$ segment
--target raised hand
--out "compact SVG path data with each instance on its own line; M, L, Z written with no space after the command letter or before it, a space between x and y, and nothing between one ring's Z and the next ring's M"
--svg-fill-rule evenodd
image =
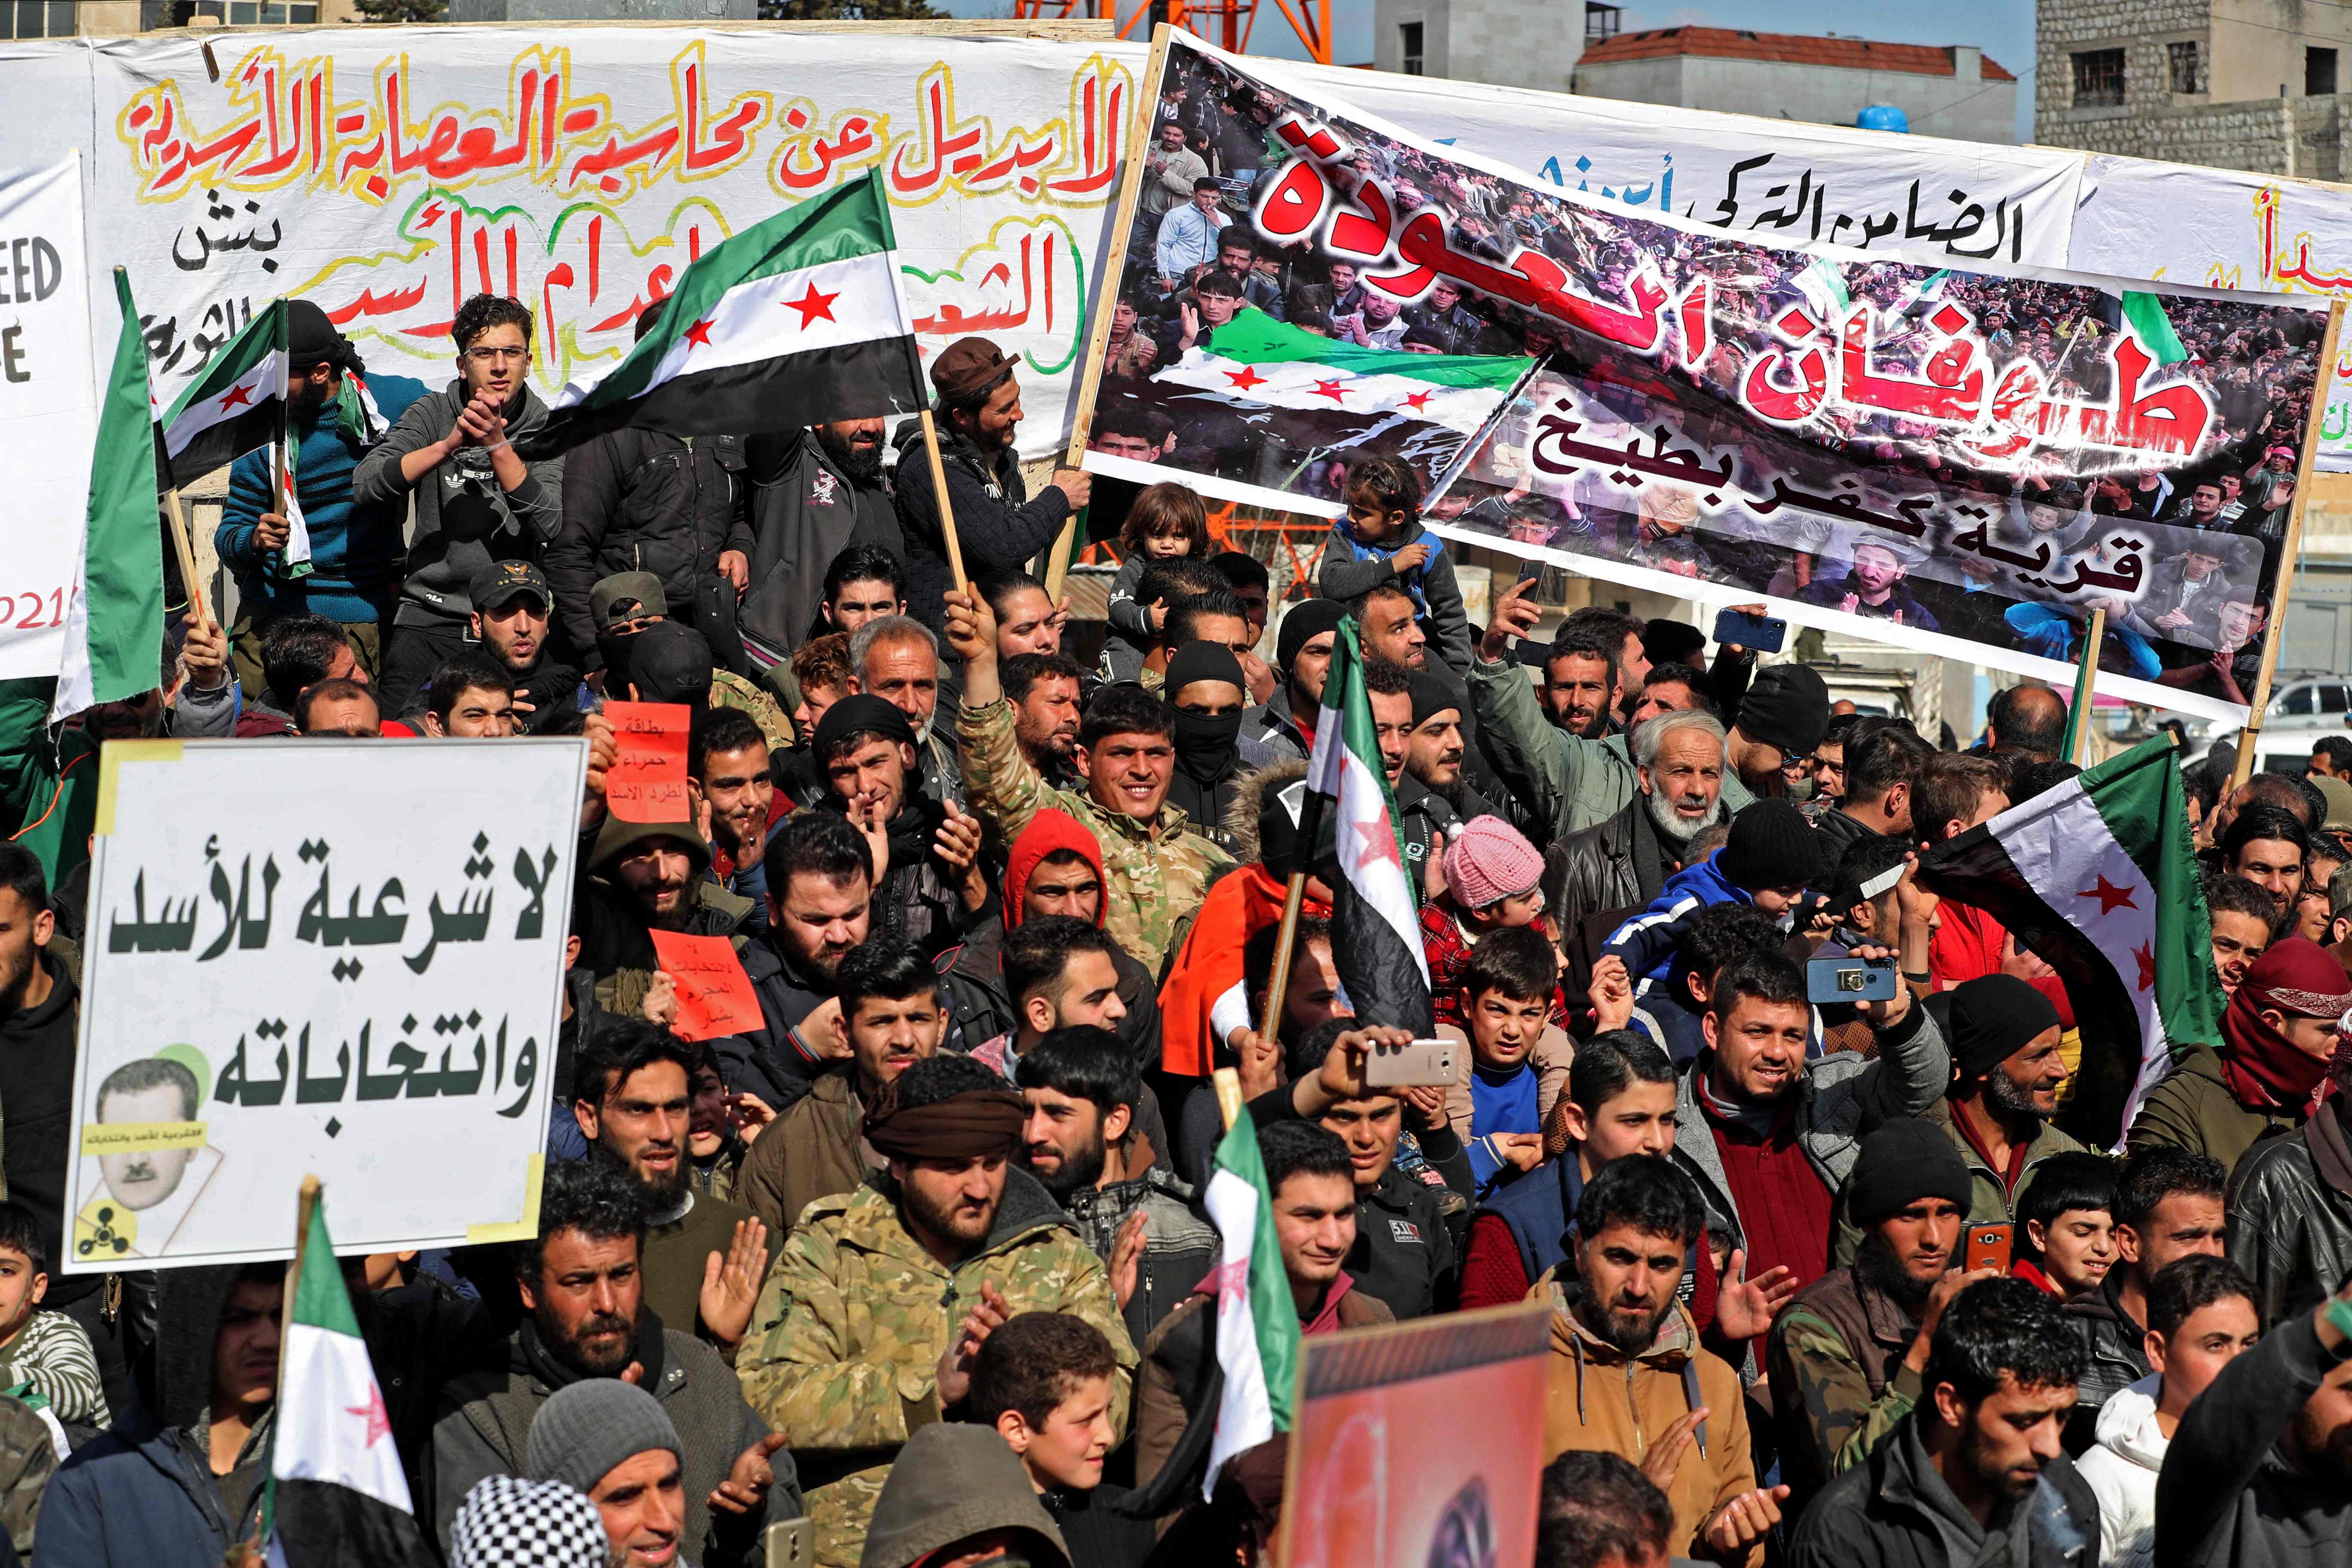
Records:
M1602 1031L1628 1028L1633 1013L1633 990L1627 968L1621 955L1606 953L1594 962L1587 997L1596 1015L1596 1030Z
M1651 1446L1640 1467L1644 1476L1662 1491L1670 1491L1683 1458L1695 1442L1696 1426L1709 1415L1708 1407L1701 1406L1688 1412L1667 1427Z
M1751 1280L1744 1279L1745 1253L1736 1247L1730 1254L1720 1280L1716 1312L1717 1325L1726 1340L1736 1342L1754 1339L1768 1332L1779 1308L1796 1294L1799 1286L1787 1266L1778 1267Z
M699 1316L714 1340L730 1348L740 1343L747 1331L766 1272L766 1227L762 1221L750 1218L737 1223L728 1253L712 1252L706 1258L705 1277L698 1300Z
M1709 1522L1702 1533L1712 1554L1727 1559L1744 1555L1757 1542L1764 1538L1782 1516L1779 1505L1790 1495L1790 1487L1783 1485L1746 1493L1732 1500Z
M1531 598L1538 579L1516 581L1491 607L1488 622L1480 645L1480 656L1489 663L1501 659L1513 637L1527 637L1541 619L1542 610Z
M1148 1237L1148 1215L1139 1207L1122 1225L1116 1237L1108 1269L1113 1285L1117 1308L1123 1313L1131 1300L1139 1279L1139 1268Z
M972 1363L988 1337L1012 1315L1010 1307L992 1280L983 1280L981 1300L965 1317L938 1363L937 1384L940 1404L942 1411L961 1402L968 1394Z
M787 1434L771 1433L746 1448L738 1458L726 1479L709 1494L709 1505L729 1514L744 1515L763 1505L766 1495L774 1480L771 1457L787 1441Z

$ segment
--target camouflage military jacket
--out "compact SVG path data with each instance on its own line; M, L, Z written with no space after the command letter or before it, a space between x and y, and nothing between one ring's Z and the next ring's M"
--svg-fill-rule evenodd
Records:
M1780 1434L1783 1474L1798 1507L1843 1472L1860 1464L1921 1398L1923 1379L1904 1361L1917 1327L1899 1304L1845 1268L1834 1269L1799 1294L1776 1319L1768 1340L1767 1367Z
M771 751L782 751L794 744L794 727L775 697L751 681L727 669L714 669L709 705L714 708L734 708L748 712L758 724Z
M1210 884L1234 864L1230 856L1200 835L1187 832L1183 810L1166 805L1150 826L1100 805L1089 795L1050 787L1020 749L1010 703L1001 700L981 707L962 706L958 712L960 756L969 805L1009 845L1043 809L1060 809L1087 827L1097 841L1106 867L1105 928L1128 952L1157 974L1182 920L1197 910Z
M1119 1362L1111 1415L1123 1432L1128 1417L1137 1358L1103 1264L1033 1177L1008 1167L1003 1199L987 1242L950 1273L905 1228L884 1177L811 1205L785 1244L765 1284L737 1365L745 1399L793 1447L816 1531L818 1568L856 1568L872 1510L892 1461L914 1427L940 1420L936 1368L953 1331L992 1280L1013 1311L1053 1310L1081 1316L1108 1337Z

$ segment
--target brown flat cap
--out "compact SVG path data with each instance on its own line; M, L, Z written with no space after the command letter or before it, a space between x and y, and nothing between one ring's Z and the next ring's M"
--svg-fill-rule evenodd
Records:
M933 361L929 374L940 395L954 403L986 393L1013 374L1016 362L1007 358L993 342L977 336L960 339L947 346Z

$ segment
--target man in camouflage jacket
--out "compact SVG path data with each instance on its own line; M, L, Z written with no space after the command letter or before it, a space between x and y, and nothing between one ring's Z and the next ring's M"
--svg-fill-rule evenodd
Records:
M1843 1197L1864 1235L1853 1264L1827 1273L1795 1297L1774 1322L1768 1340L1767 1368L1779 1432L1783 1479L1790 1486L1792 1508L1801 1508L1831 1480L1862 1462L1922 1397L1930 1342L1947 1302L1974 1278L1955 1268L1968 1221L1972 1175L1953 1142L1933 1122L1908 1118L1889 1121L1865 1137Z
M737 1366L746 1400L793 1447L815 1527L818 1568L856 1568L875 1503L898 1452L914 1428L951 1417L967 1393L971 1359L994 1327L1021 1311L1062 1311L1082 1317L1109 1339L1118 1361L1110 1415L1122 1432L1128 1421L1136 1358L1103 1264L1036 1180L1010 1162L1021 1136L1022 1100L987 1067L950 1054L910 1066L866 1126L868 1140L890 1164L852 1193L814 1203L792 1234L764 1288Z
M1002 696L996 663L996 630L992 610L979 595L955 595L949 599L947 637L965 664L963 698L958 719L960 755L968 805L1005 844L1013 841L1041 810L1059 809L1079 821L1097 840L1105 868L1104 927L1127 952L1157 973L1182 921L1198 910L1211 883L1234 865L1223 849L1187 829L1184 811L1165 802L1174 760L1172 709L1129 688L1108 688L1097 696L1076 756L1087 782L1084 794L1055 789L1046 783L1019 745L1012 707Z

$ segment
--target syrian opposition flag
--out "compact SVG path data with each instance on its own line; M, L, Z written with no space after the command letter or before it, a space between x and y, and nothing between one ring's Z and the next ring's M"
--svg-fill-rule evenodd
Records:
M287 334L284 301L273 300L225 345L175 402L162 421L162 447L173 486L183 488L247 452L284 439L287 369Z
M282 454L277 466L280 489L279 510L289 523L289 539L280 554L282 574L292 579L309 574L312 571L310 541L299 497L299 441L289 422L281 432ZM336 419L338 432L364 449L381 438L388 426L361 375L347 369L341 373Z
M430 1568L436 1562L418 1526L383 1402L330 1238L322 1200L313 1208L285 1329L263 1526L272 1568L320 1568L362 1562L376 1568Z
M124 269L117 267L113 274L122 319L117 346L102 396L91 464L82 563L66 616L64 653L52 707L53 722L98 704L133 697L155 688L165 612L152 413L146 346Z
M1367 1023L1407 1027L1421 1038L1435 1034L1431 987L1412 881L1406 870L1392 796L1385 773L1363 672L1358 622L1352 615L1342 621L1333 647L1307 777L1309 790L1327 797L1335 815L1337 875L1328 877L1333 896L1333 950L1339 975L1359 1017Z
M2077 1136L2105 1146L2117 1142L2147 1094L2171 1065L2173 1046L2216 1042L2223 997L2211 965L2210 923L2173 747L2158 739L2116 756L1929 851L1920 861L1919 880L1930 891L1983 908L2060 973L2083 1033L2083 1049L2072 1114Z
M1451 431L1466 440L1479 430L1526 375L1534 363L1525 356L1456 356L1375 349L1327 338L1276 320L1262 310L1250 306L1211 332L1207 347L1195 347L1151 378L1159 384L1203 389L1241 404L1340 416L1397 427L1428 426Z
M1301 1332L1272 1216L1270 1193L1252 1117L1244 1110L1225 1131L1213 1156L1212 1173L1202 1200L1221 1237L1222 1253L1217 1273L1216 1355L1223 1377L1203 1487L1203 1497L1213 1496L1217 1477L1228 1458L1289 1429Z
M924 405L923 373L900 289L888 208L877 171L787 211L725 240L688 267L652 328L618 363L568 384L551 400L549 420L516 448L532 459L549 458L604 431L632 426L684 435L779 433L822 422L912 412Z

